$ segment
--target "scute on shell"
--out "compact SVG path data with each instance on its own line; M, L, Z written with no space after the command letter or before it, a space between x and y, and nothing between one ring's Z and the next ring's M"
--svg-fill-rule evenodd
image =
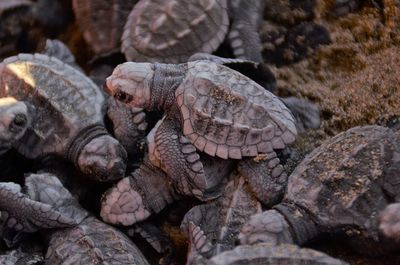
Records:
M199 151L203 151L209 155L224 158L240 159L245 156L255 156L260 153L270 152L274 149L283 149L288 144L294 141L297 134L294 118L290 111L276 96L245 76L222 65L203 61L189 62L187 76L176 90L175 95L181 114L184 135L189 138Z

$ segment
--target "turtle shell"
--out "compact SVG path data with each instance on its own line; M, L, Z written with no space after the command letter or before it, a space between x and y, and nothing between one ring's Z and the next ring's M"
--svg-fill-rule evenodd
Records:
M32 2L28 0L10 0L6 1L0 1L0 15L4 14L2 13L6 11L7 11L11 9L17 8L25 6L31 6L32 4Z
M55 58L40 54L21 54L5 59L0 66L0 97L12 96L18 100L29 102L37 109L31 127L20 141L17 148L20 153L29 158L35 158L44 153L53 153L64 154L69 143L85 128L98 125L103 125L104 112L103 107L105 98L101 91L92 81L79 71Z
M400 194L400 137L395 135L391 129L378 126L366 126L362 127L355 127L332 138L310 153L298 166L289 178L288 188L285 201L294 202L302 208L307 210L317 222L317 224L329 228L338 228L344 225L348 226L352 224L360 230L373 234L371 222L375 218L377 213Z
M87 0L83 1L79 0L73 0L73 8L77 22L83 33L83 35L86 41L91 47L96 54L107 54L118 50L120 46L120 42L124 24L131 10L137 1L138 0Z
M140 0L129 15L122 38L122 44L121 48L128 61L136 61L178 63L186 62L191 55L197 52L211 53L217 49L224 39L227 32L229 23L226 0L205 0L197 1L185 0L181 1L173 0Z
M205 61L188 62L188 71L185 78L175 92L177 104L180 109L184 135L195 145L198 150L203 151L209 155L227 159L227 158L240 159L245 156L255 156L261 153L267 153L275 149L282 149L288 144L294 141L297 133L294 118L288 108L274 95L247 77L225 66Z

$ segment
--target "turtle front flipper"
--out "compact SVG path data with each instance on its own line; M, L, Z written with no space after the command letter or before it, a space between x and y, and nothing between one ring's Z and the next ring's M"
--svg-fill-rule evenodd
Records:
M33 200L21 192L21 188L18 184L12 183L0 183L0 211L3 211L1 216L4 221L4 225L17 231L21 231L31 233L35 232L42 228L57 228L70 227L76 225L77 223L74 219L57 210L51 205Z
M145 118L146 116L142 109L128 106L118 101L113 98L109 98L108 103L108 107L107 114L108 118L112 121L114 137L118 140L129 154L135 154L139 148L139 145L144 138L147 125Z
M309 215L309 214L295 205L286 203L282 203L277 205L271 210L266 211L260 214L253 215L247 223L243 227L238 237L242 245L243 244L270 243L275 245L287 243L288 244L294 244L301 245L316 237L320 232L318 228Z
M280 163L280 161L275 152L259 155L257 157L240 161L238 166L238 170L241 175L246 178L248 183L258 200L268 207L271 207L280 202L283 197L287 184L288 177Z
M189 240L189 250L187 258L187 264L196 264L200 265L204 264L210 264L207 259L207 257L212 256L213 251L213 247L211 242L206 237L203 230L198 226L192 222L189 222L187 229Z
M146 158L144 163L128 177L121 180L112 188L106 192L102 199L101 216L104 221L113 224L120 224L126 226L131 225L146 219L152 214L157 213L173 202L178 199L169 182L168 178L162 170L151 165Z
M394 203L389 205L379 214L378 220L379 228L379 229L382 234L386 237L392 239L397 242L400 242L400 203Z
M165 116L154 128L154 144L151 143L152 132L149 133L148 142L149 140L149 153L152 154L149 159L159 160L160 166L173 181L176 188L181 194L188 195L193 195L201 200L206 200L205 195L206 191L215 187L219 183L215 183L217 179L207 175L204 170L203 164L197 151L195 146L183 135L178 126L172 118Z
M303 132L308 129L318 129L321 123L320 115L320 111L318 106L307 100L294 97L288 97L286 98L280 98L283 102L290 110L295 118L296 128L299 133Z
M345 15L349 13L353 12L359 8L361 4L364 0L335 0L334 6L330 12L330 15L336 17L344 16Z
M258 31L259 26L262 20L262 15L264 7L263 0L233 0L229 2L229 8L231 20L231 27L228 36L235 57L242 59L246 59L258 62L263 62L261 40Z

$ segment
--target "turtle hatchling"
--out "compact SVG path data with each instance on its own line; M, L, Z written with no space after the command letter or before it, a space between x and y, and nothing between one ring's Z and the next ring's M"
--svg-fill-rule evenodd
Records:
M95 53L96 55L103 56L108 55L119 50L123 28L130 11L137 1L138 0L87 0L83 1L79 0L73 0L72 3L74 12L78 25L82 30L84 39L88 43Z
M191 55L198 52L213 53L224 40L227 34L234 54L238 58L244 58L259 62L263 61L261 51L262 47L258 32L258 28L262 20L264 5L263 0L204 0L200 1L184 0L140 0L134 7L129 16L124 29L121 48L128 61L176 63L186 62Z
M296 168L289 178L288 187L283 202L275 206L270 210L253 216L243 227L239 237L242 244L251 244L259 242L303 244L323 233L341 233L348 236L348 241L357 250L374 256L389 251L398 250L400 246L394 242L398 240L399 228L395 225L395 220L399 220L399 215L395 213L400 197L399 189L400 177L400 133L388 128L374 125L372 126L356 127L341 133L325 142L306 157Z
M160 124L155 134L155 141L158 147L158 158L163 164L169 166L165 170L169 170L168 175L172 175L180 171L185 171L191 183L207 183L207 178L204 174L201 163L193 163L199 160L195 153L190 160L185 159L185 154L192 153L197 150L213 157L218 157L224 159L241 159L245 157L253 157L259 154L271 153L276 149L282 149L295 140L297 133L295 121L293 115L280 99L244 75L223 65L209 61L200 60L177 65L167 64L136 63L128 62L117 66L112 75L107 78L105 90L116 99L128 105L149 110L164 110L166 114L165 121ZM197 187L196 194L200 195L208 187ZM174 126L172 122L164 122L177 120L181 128ZM179 131L183 133L182 137L178 137ZM180 164L178 169L173 164ZM184 149L180 150L184 143Z
M82 172L99 181L105 181L117 179L123 177L126 166L126 152L116 139L112 138L104 127L104 95L94 83L81 72L55 58L40 54L21 54L5 59L0 66L0 97L12 96L19 100L27 102L35 107L35 111L31 113L31 124L22 138L13 146L18 152L31 159L39 159L48 155L54 155L61 156L73 162Z
M47 228L53 223L58 221L57 217L50 214L46 209L59 213L63 216L74 221L70 226L64 229L42 230L46 235L45 239L49 245L45 258L47 264L124 264L145 265L149 264L143 255L135 245L123 234L114 228L108 225L103 223L84 210L54 175L47 173L32 174L26 178L26 189L27 195L17 192L21 196L15 200L22 205L27 202L35 203L42 206L35 212L24 212L19 215L27 220L31 220L40 228ZM10 211L10 215L17 215L19 208L15 208ZM1 192L11 184L0 186ZM41 220L41 218L45 221L41 223L32 220Z
M28 106L24 102L18 101L14 98L10 97L6 97L4 98L0 98L0 154L3 154L7 151L12 148L12 145L16 142L23 136L30 125L31 119ZM29 110L33 110L32 108Z

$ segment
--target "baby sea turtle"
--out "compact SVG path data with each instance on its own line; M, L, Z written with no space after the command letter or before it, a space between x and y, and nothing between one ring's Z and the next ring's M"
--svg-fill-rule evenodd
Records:
M73 0L72 2L76 20L83 33L84 38L96 55L107 55L117 51L119 51L121 38L123 28L130 11L138 0L86 0L88 1Z
M0 98L0 155L11 149L14 144L24 135L31 123L31 117L28 111L33 111L32 107L28 108L28 106L24 102L18 101L14 98L10 97L6 97L4 98Z
M128 153L133 155L136 154L142 139L144 139L146 128L147 130L147 123L145 120L145 113L139 108L130 107L118 102L112 98L108 98L106 106L107 110L107 116L112 124L113 132L113 136L118 140ZM83 71L75 61L75 57L66 45L62 42L58 40L53 40L47 39L45 48L40 52L50 57L54 57L71 66L83 73ZM102 86L106 78L112 71L112 69L108 70L108 66L104 71L109 73L108 75L104 75L102 67L95 69L101 71L90 77L98 86Z
M262 14L264 7L263 0L208 0L200 1L178 0L140 0L135 6L129 15L124 30L121 49L128 61L179 63L186 62L191 55L198 52L213 53L228 35L234 55L238 58L244 58L259 62L263 61L261 53L261 42L257 31L262 18Z
M192 239L190 243L190 248L188 256L188 263L190 264L199 257L196 255L200 255L206 258L210 258L224 251L233 249L236 243L237 237L240 231L241 226L253 215L261 212L261 205L251 191L246 183L244 178L238 174L232 174L232 180L226 185L222 196L215 200L209 203L193 207L184 217L180 228Z
M256 265L262 264L267 265L285 264L286 265L347 265L347 263L331 257L324 253L314 250L306 248L300 248L296 245L284 244L277 246L266 243L260 243L262 244L238 246L232 250L226 251L207 260L201 257L193 263L188 263L186 264L201 265L233 265L237 264Z
M126 164L126 152L116 139L109 135L104 127L104 95L94 83L83 74L70 66L53 57L49 57L42 54L21 54L5 59L0 66L0 97L12 96L19 100L28 102L35 107L31 124L25 135L13 146L23 155L31 159L36 159L48 155L55 155L62 156L73 162L82 172L100 181L106 181L121 178L125 172Z
M64 229L45 230L47 242L49 246L45 258L47 264L75 264L79 261L83 264L128 264L147 265L148 263L137 247L124 235L112 227L101 222L84 210L54 175L46 173L40 174L32 174L26 178L26 187L27 195L31 201L51 207L54 210L70 217L75 223L72 227ZM30 221L32 218L32 214L25 217ZM52 223L53 218L47 218L48 223ZM20 209L14 209L15 213ZM38 216L40 212L35 212Z
M398 245L392 243L386 239L397 235L390 236L392 226L390 220L395 220L396 216L391 215L389 209L380 219L381 225L378 224L378 216L381 211L390 207L391 203L399 201L400 165L400 134L388 128L374 125L374 126L355 127L328 140L306 157L297 167L289 178L287 191L282 203L263 213L253 216L250 220L242 229L240 236L241 243L246 244L260 242L303 244L324 232L331 233L343 232L347 235L357 250L371 254L378 254L387 250L399 249Z
M191 187L193 193L201 197L201 193L207 189L207 184L213 182L205 176L201 163L197 163L198 155L195 150L224 159L242 159L242 157L252 157L265 153L271 153L276 149L282 149L295 140L297 132L294 118L289 109L274 95L247 77L223 65L210 61L195 61L177 65L165 64L138 63L128 62L118 66L107 80L105 89L116 99L132 106L152 110L166 110L165 120L160 125L155 133L155 140L158 150L158 157L166 167L164 169L170 177L180 171L185 171L188 181L198 187ZM173 123L178 120L183 136L178 138L179 133ZM188 161L184 155L194 153ZM179 150L181 144L185 144L185 150Z

